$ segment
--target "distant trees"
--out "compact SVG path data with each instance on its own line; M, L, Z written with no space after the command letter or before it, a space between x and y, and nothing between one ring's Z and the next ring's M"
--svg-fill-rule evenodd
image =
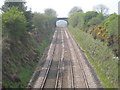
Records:
M72 8L69 13L69 16L74 13L77 12L83 12L83 10L79 7L76 6Z
M79 29L91 34L95 40L96 39L97 39L103 42L104 42L112 49L116 56L120 56L119 53L120 53L118 49L119 44L118 46L118 44L120 36L118 32L118 20L119 20L118 18L120 15L115 14L111 14L111 15L107 17L104 15L108 12L105 12L108 10L105 6L101 5L98 7L95 8L99 11L89 11L85 13L79 12L74 13L71 15L69 17L68 22L69 20L69 25L70 25L75 28L75 27L79 28Z
M35 14L33 15L33 19L32 19L34 27L35 27L33 31L33 34L34 32L36 37L37 35L36 41L37 39L38 44L42 38L44 41L44 38L48 37L49 39L50 35L52 35L55 29L56 22L57 20L56 21L57 17L56 16L48 15L44 13L40 13L36 12L32 14Z
M81 12L76 12L74 13L70 16L68 20L70 24L74 27L76 27L76 26L80 28L82 28L84 24L84 14Z
M57 15L56 11L50 8L46 9L45 9L44 13L47 15L56 16L57 16Z
M52 17L52 15L48 15L39 13L35 12L37 13L34 13L33 19L33 23L37 29L44 30L49 29L47 28L52 29L50 28L55 27L56 18L58 18L53 15Z
M108 14L108 10L109 10L105 5L101 4L98 5L93 8L93 10L99 12L97 13L102 13L104 15Z
M84 26L87 27L88 27L88 23L92 18L97 16L99 14L97 12L93 11L89 11L85 13L84 18L84 22L85 22Z
M88 23L89 26L98 25L103 21L97 17L95 17L91 19Z
M92 18L88 21L88 26L95 26L101 24L105 18L103 15L104 14L98 13L100 14L96 14L98 15Z
M57 15L56 11L50 8L46 8L48 9L45 9L44 13L39 13L35 12L33 16L33 20L32 18L33 23L35 26L37 28L41 30L51 29L55 27L56 19L57 19Z

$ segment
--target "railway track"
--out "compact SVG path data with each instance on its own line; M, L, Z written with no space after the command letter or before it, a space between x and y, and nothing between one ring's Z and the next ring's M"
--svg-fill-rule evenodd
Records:
M49 71L52 61L52 57L54 53L56 45L54 44L57 40L57 38L55 38L59 35L58 34L57 30L56 30L53 36L53 39L49 49L48 54L46 58L46 61L38 77L38 79L37 79L32 87L33 88L43 88L44 86L45 81L47 77L47 75Z
M73 73L74 77L74 88L89 88L88 82L87 81L86 76L84 72L82 64L78 54L80 53L76 51L79 49L77 47L76 49L75 42L74 44L73 39L69 33L65 30L66 37L67 35L68 37L69 49L70 47L73 62L74 67L73 65L73 69L74 75ZM80 73L78 73L79 70Z
M62 88L62 80L61 76L62 78L62 73L64 70L64 65L63 61L64 57L64 44L63 31L61 29L61 35L62 41L61 39L62 47L62 51L60 61L59 59L58 69L56 81L55 88Z
M39 89L50 88L59 89L61 90L63 88L74 88L72 89L81 88L98 88L102 86L97 85L93 74L86 61L83 55L75 41L68 31L67 28L56 28L56 30L54 34L53 39L51 43L50 48L49 48L45 63L44 64L40 72L38 77L37 78L34 83L35 84L30 87L35 88L41 88ZM98 80L97 82L99 82Z

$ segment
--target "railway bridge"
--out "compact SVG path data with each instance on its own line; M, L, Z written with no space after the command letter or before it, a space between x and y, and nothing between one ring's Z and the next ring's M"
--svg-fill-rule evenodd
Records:
M57 20L64 20L68 22L68 17L60 17L62 18L57 18Z
M62 24L66 24L67 26L69 24L68 19L68 17L59 17L58 19L57 17L56 23L57 23L61 24L61 20L62 22ZM64 26L65 25L63 25L63 26Z

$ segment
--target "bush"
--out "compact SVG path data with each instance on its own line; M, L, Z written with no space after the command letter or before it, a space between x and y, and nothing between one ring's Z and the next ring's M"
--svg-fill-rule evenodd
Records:
M84 16L85 24L86 24L90 21L89 20L93 19L92 18L97 16L99 14L97 12L93 11L89 11L85 13L85 18ZM86 26L88 25L84 25Z
M109 29L109 34L114 35L116 35L117 37L118 33L118 15L117 14L113 14L109 16L102 24L102 25L108 29Z
M105 88L117 88L118 86L118 60L117 58L113 58L114 56L114 52L113 54L111 47L110 49L107 45L103 45L103 42L101 42L98 40L94 40L92 36L92 35L89 34L77 28L72 28L74 27L69 26L69 30L74 37L74 38L80 47L82 47L82 48L86 54L87 54L88 58L94 67L96 68L97 72L97 73L102 81L103 84Z
M102 41L108 41L109 35L108 34L108 30L104 27L101 25L97 25L99 26L96 26L93 28L94 29L89 32L94 36L92 37L96 37L96 39L98 39Z
M76 27L76 26L80 28L83 28L84 24L84 14L81 12L76 12L72 14L68 20L70 24L74 27Z
M89 26L98 25L102 22L102 20L96 17L95 17L91 19L88 23Z
M11 38L11 39L17 41L15 40L19 40L22 35L24 35L25 31L26 33L26 28L27 22L24 15L23 16L23 12L18 11L18 9L14 7L13 8L9 10L2 14L3 29L4 33L8 33L8 37Z
M119 56L120 51L119 50L118 45L119 47L118 42L118 37L120 36L118 32L118 19L119 15L115 14L111 14L102 24L104 25L104 27L108 29L108 33L110 37L109 36L108 42L108 46L110 46L113 50L116 56Z

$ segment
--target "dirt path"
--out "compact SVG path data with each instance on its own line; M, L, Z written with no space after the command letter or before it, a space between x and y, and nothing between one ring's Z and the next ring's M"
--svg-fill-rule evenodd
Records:
M40 70L39 70L40 72L35 75L37 73L34 73L33 77L30 81L29 86L31 86L31 88L60 88L58 89L67 88L101 88L102 86L100 83L99 79L98 79L96 74L94 70L89 62L86 58L84 54L80 49L71 35L68 31L67 28L56 28L56 30L54 34L53 39L51 43L50 47L47 54L44 58L45 61L44 64ZM35 80L33 79L36 78Z

